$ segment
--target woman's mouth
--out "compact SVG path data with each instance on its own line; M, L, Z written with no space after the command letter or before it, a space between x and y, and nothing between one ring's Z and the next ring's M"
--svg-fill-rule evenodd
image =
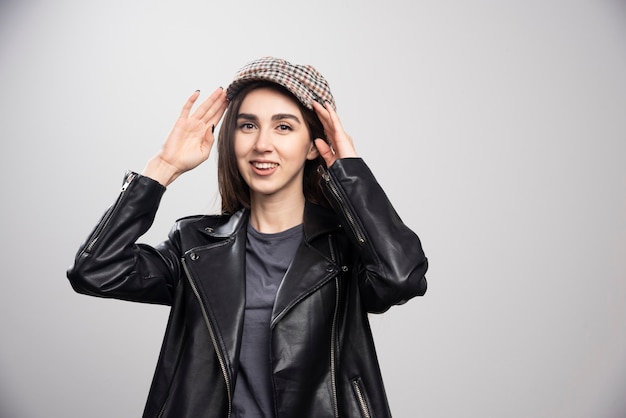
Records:
M253 162L251 163L256 169L263 170L267 170L272 169L278 167L278 165L277 163L265 162Z

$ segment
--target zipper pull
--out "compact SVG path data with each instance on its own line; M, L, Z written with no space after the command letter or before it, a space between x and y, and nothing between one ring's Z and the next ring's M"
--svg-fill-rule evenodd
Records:
M123 192L127 189L131 182L135 179L136 175L135 173L130 173L127 177L127 178L121 189L121 192Z
M321 165L319 165L317 169L318 174L327 182L331 181L330 180L330 176L327 170Z

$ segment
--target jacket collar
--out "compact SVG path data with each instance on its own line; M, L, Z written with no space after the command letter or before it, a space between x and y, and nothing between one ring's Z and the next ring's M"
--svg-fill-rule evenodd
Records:
M317 236L323 235L340 228L340 222L337 216L331 209L315 204L306 202L304 212L304 238L307 243L311 243ZM227 238L233 236L243 227L247 226L250 213L249 209L242 209L229 216L222 216L218 217L218 222L210 226L200 225L203 232L215 238Z
M340 228L340 220L333 210L322 206L310 203L305 204L304 217L304 237L307 242L310 243L316 238L321 235L325 235Z

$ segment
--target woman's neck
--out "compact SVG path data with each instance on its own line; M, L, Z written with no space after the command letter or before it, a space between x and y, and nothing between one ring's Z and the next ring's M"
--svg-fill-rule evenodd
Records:
M274 199L267 197L260 199L251 197L250 221L253 227L258 231L264 233L274 233L281 232L302 223L303 219L305 200L304 196L296 198L284 199Z

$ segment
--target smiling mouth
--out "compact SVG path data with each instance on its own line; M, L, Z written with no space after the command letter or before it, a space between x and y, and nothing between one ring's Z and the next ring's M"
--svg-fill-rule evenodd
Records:
M252 165L256 168L261 170L265 170L272 169L278 167L278 164L276 163L264 162L252 162Z

